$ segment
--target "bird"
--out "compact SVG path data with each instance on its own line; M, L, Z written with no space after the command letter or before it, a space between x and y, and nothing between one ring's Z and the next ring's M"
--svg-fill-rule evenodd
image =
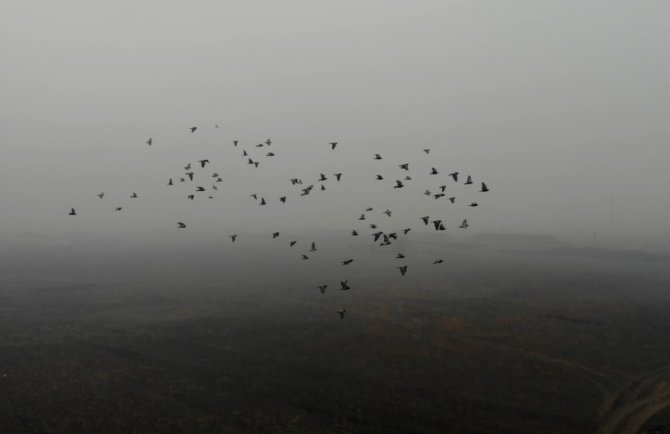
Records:
M321 191L325 191L326 189L325 185L321 184L320 189Z
M210 162L208 159L202 159L204 160L199 160L199 164L200 163L202 168L204 168L206 164Z
M342 263L343 265L347 265L351 263L352 261L353 263L353 259L349 259L342 261Z
M312 242L311 247L309 250L310 252L314 252L318 250L317 249L315 245L315 242Z
M412 180L412 177L407 175L404 179L407 181Z
M373 210L373 208L369 207L364 211L368 212L372 212Z
M434 197L435 199L439 199L445 196L445 194L443 193L437 193L439 194L435 194Z
M396 259L401 259L405 258L405 255L401 253L399 253L396 255Z
M260 147L259 148L264 146L264 144L262 143L260 143L256 145L256 147Z
M469 175L468 174L466 182L463 184L468 185L473 184L472 177Z
M459 227L459 228L463 228L464 229L468 227L469 226L466 218L464 221L463 219L463 221Z
M402 163L404 164L400 164L399 167L404 170L408 171L409 169L409 163Z
M376 176L377 181L378 180L383 180L383 176L378 174Z
M481 192L488 192L489 190L489 189L486 184L482 182L481 185L480 193Z
M452 172L454 173L450 173L449 176L451 176L456 183L458 180L458 178L459 172Z
M439 186L439 187L442 192L446 192L445 191L447 187L446 185L443 185Z
M173 185L173 181L172 178L169 178L169 180L168 185L171 186Z
M436 168L432 167L434 168L431 168L431 172L430 175L436 175L438 174L438 170L437 172Z
M180 182L183 182L181 183L185 182L185 178L181 177L179 178Z
M73 208L72 207L68 215L72 216L76 216L77 215L75 209Z
M264 198L261 198L261 201L259 205L262 205L260 206L266 205L266 202Z
M453 204L454 202L455 204L455 197L451 197L447 199Z
M402 276L406 276L405 275L407 271L408 266L406 265L401 266L395 267L398 268L400 271Z
M137 192L136 194L134 191L130 197L133 198L138 198Z
M197 186L196 189L197 192L201 192L205 191L205 188L200 186Z
M178 228L186 228L187 226L182 222L177 222L178 226Z
M425 224L425 225L429 225L428 224L430 217L428 216L423 216L425 217L421 217L421 218Z
M215 128L219 129L219 125L217 124L215 124Z
M243 150L243 154L242 155L243 157L247 157L248 155L246 150Z
M352 230L352 236L358 236L358 232L356 230Z
M442 223L442 221L440 220L434 220L432 223L434 224L435 230L439 230L440 226Z
M379 239L383 234L383 232L376 232L371 235L375 238L374 239L375 242L379 240Z
M468 205L471 207L476 207L479 205L477 204L479 203L473 202Z
M115 211L117 211L117 212L122 210L122 207L116 207Z
M104 197L105 193L103 192L100 193L96 195L101 199Z
M268 157L272 157L276 155L272 152L269 152L265 155Z
M389 217L391 217L392 213L391 211L387 209L387 210L382 213L386 215Z
M366 219L366 218L365 214L361 214L361 216L357 219L360 220L361 220L361 221Z
M196 131L198 127L196 126L192 127L190 127L190 129L191 133L192 133Z
M234 235L230 235L231 241L234 242L235 242L238 236L237 234L232 234Z
M321 172L320 177L318 181L325 181L327 180L326 176L322 173Z
M151 136L146 142L147 145L151 146L153 142Z
M428 154L430 153L430 149L423 149L423 153L424 151L427 155Z
M342 174L343 173L335 173L334 176L335 176L337 181L339 182L341 178Z
M337 312L339 315L341 320L343 319L346 312L346 309L340 309L342 310L338 310Z
M427 189L426 191L425 189L424 195L430 196L432 195L431 191Z
M212 185L211 189L212 188L214 190L218 190L218 187L216 185Z
M282 196L281 198L280 196L280 200L282 203L286 203L286 201L287 197L286 196Z
M303 254L302 255L302 260L308 260L309 258L307 255Z
M290 241L289 243L290 247L294 246L297 242L298 241Z
M434 265L443 263L444 262L443 259L436 259L433 263Z
M396 189L403 188L404 186L404 185L400 180L396 180L396 185L392 188Z
M317 286L319 289L322 295L323 294L324 294L326 290L328 285L326 284Z
M265 144L268 146L270 146L272 142L271 141L269 138L265 141Z
M334 150L338 143L339 142L330 142L331 148L331 150Z
M375 154L373 158L373 159L377 160L381 160L382 158L380 154Z
M377 229L377 225L373 224L370 224L370 228L373 229Z
M222 178L220 177L216 179L216 182L219 183L223 182Z
M411 231L411 228L405 228L407 229L403 229L403 234L406 235L407 235L407 233Z
M252 194L249 196L253 198L256 200L258 200L258 197L256 193Z
M190 200L194 200L195 195L194 197L194 195L189 195L186 197Z
M274 232L272 236L273 239L277 238L278 236L279 238L279 232Z
M194 177L194 172L189 172L185 174L189 176L190 181L193 181Z
M352 288L348 285L348 280L345 280L340 282L341 286L340 290L348 290Z
M190 163L188 164L185 166L184 165L184 170L186 170L187 171L191 169L191 165Z
M238 140L233 140L234 147L237 147L238 143Z
M214 178L218 178L220 175L216 172L212 174L213 179Z

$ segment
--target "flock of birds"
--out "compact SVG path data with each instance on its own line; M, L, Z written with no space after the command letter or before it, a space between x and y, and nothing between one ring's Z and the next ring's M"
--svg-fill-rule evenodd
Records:
M214 199L213 193L217 191L224 178L215 171L208 174L202 174L211 164L210 159L202 159L183 165L183 172L167 180L166 185L170 187L180 184L196 184L186 197L187 200L194 200L198 194L206 194L208 199ZM380 229L381 223L369 220L375 211L373 207L367 207L356 220L366 223L370 240L380 247L390 246L401 237L406 237L413 227L408 227L395 231L385 231ZM276 156L271 139L254 145L255 150L264 152L264 155L239 147L240 141L233 140L233 147L242 150L241 157L250 167L259 168L262 157L271 158ZM321 172L318 178L310 184L300 178L289 178L290 185L296 188L297 197L306 197L314 191L325 191L329 176ZM427 188L423 194L434 200L446 200L450 204L456 204L456 196L448 195L449 183L440 183L432 188ZM405 188L407 183L412 182L413 178L410 174L410 163L402 163L398 166L398 173L390 184L395 190ZM438 232L447 230L444 220L427 216L419 217L418 221ZM458 171L448 173L446 177L451 184L459 184L459 180L467 187L475 184L470 174L463 179ZM319 251L313 240L301 257L302 262L309 260L311 255ZM258 193L253 193L248 196L260 206L266 206L271 202ZM402 264L395 267L403 277L408 273L408 264ZM339 280L340 290L347 291L351 288L348 280ZM364 230L358 227L351 230L350 237L360 237ZM486 183L480 181L478 193L487 193L489 189ZM343 178L343 172L336 172L331 175L338 184ZM457 228L466 230L469 226L467 219L463 219ZM279 203L286 204L288 200L288 194L275 198ZM427 175L434 176L440 175L440 171L432 166ZM321 294L325 294L329 284L322 284L317 286ZM330 151L335 151L339 143L334 141L327 144ZM348 258L341 261L341 266L347 266L353 262L355 258ZM189 226L184 222L176 221L177 229L185 229ZM376 174L374 180L381 182L386 181L385 175ZM380 213L390 219L393 213L389 208ZM377 161L385 159L381 154L375 153L371 159ZM406 258L405 253L396 253L394 259L401 260ZM228 235L233 244L238 240L239 234ZM443 264L444 260L438 257L433 260L433 265ZM340 319L344 319L346 309L337 310ZM287 246L292 247L298 245L298 240L290 240ZM280 232L276 231L271 234L272 239L280 238ZM69 216L76 216L77 212L75 208L70 208ZM473 208L479 206L478 202L468 202L468 206ZM139 197L135 191L128 196L131 200ZM96 196L101 200L105 199L105 192L101 192ZM191 126L189 132L194 133L198 130L198 126ZM153 146L153 138L148 138L146 145ZM114 211L121 212L124 208L118 205ZM427 148L422 150L427 156L431 150ZM215 128L219 128L218 123Z

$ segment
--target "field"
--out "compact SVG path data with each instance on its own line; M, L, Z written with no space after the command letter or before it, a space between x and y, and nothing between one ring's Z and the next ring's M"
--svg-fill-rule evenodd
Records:
M392 262L361 251L349 269L338 264L348 246L340 245L309 264L254 244L233 249L213 244L176 250L118 246L96 250L89 246L69 249L25 247L2 254L0 302L0 431L10 433L465 433L609 433L670 432L670 413L662 411L670 402L670 261L663 255L615 254L607 251L505 249L463 244L425 245L414 258L407 276L401 277ZM345 269L352 290L338 290ZM446 264L433 266L429 260L439 251ZM329 287L323 296L315 286L328 281ZM342 321L336 310L347 309Z

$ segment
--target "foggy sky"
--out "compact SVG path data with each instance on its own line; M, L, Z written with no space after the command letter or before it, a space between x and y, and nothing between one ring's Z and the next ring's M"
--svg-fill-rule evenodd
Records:
M366 205L395 210L400 226L422 209L455 222L467 214L473 233L495 231L551 234L577 240L595 233L632 246L645 238L670 235L668 114L670 63L667 53L669 3L665 1L624 2L607 0L581 1L310 1L30 1L7 0L0 18L0 155L1 239L27 231L57 236L78 231L139 234L174 233L177 220L188 221L193 231L249 232L277 227L348 228ZM372 180L375 173L386 173L390 183L402 162L409 162L423 181L430 166L471 175L492 187L478 209L446 208L407 192L384 190ZM208 157L226 181L215 202L186 203L184 188L170 190L164 185L186 162ZM262 210L247 198L256 191L272 199L290 191L289 177L317 180L319 173L344 172L341 186L329 181L327 194ZM277 157L257 170L246 166L231 141L237 139L248 148L270 137ZM376 151L384 155L383 167L370 159ZM341 142L336 152L328 151L327 142ZM117 203L127 208L121 216L112 212ZM80 214L75 220L65 214L73 206ZM136 203L126 197L135 190L142 196ZM94 195L101 191L108 193L103 204ZM188 133L191 124L202 127L195 135ZM155 141L151 149L143 143L149 136ZM420 151L423 147L433 149L429 158Z

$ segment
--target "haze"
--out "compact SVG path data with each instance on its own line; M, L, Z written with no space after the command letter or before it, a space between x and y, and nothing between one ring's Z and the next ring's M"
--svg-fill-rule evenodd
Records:
M112 2L72 1L4 1L0 25L0 51L4 60L0 75L0 194L3 198L1 235L4 239L28 231L62 238L74 232L163 236L176 230L175 220L188 218L195 231L261 231L281 226L314 230L348 228L361 206L371 204L397 211L419 203L405 195L380 192L371 177L377 173L370 156L383 153L389 168L406 161L460 171L487 182L492 190L471 218L471 232L545 233L574 241L591 240L592 234L612 246L636 247L651 237L667 237L670 206L664 187L670 181L667 110L670 69L666 46L670 38L668 2L554 1L371 1L359 2L125 1ZM257 189L278 197L292 175L307 178L342 170L348 184L289 213L273 209L262 215L245 199ZM163 186L186 162L209 157L224 176L226 193L217 198L216 206L192 206ZM243 165L232 139L251 146L270 137L276 145L277 159L255 171ZM132 191L138 191L142 203L119 219L95 202L98 191L105 191L113 204L125 202ZM339 153L328 153L327 142L340 141ZM77 220L65 216L73 205L81 212ZM419 152L424 147L433 149L428 160ZM194 136L187 131L192 124L202 127ZM155 141L151 149L143 143L149 136Z

